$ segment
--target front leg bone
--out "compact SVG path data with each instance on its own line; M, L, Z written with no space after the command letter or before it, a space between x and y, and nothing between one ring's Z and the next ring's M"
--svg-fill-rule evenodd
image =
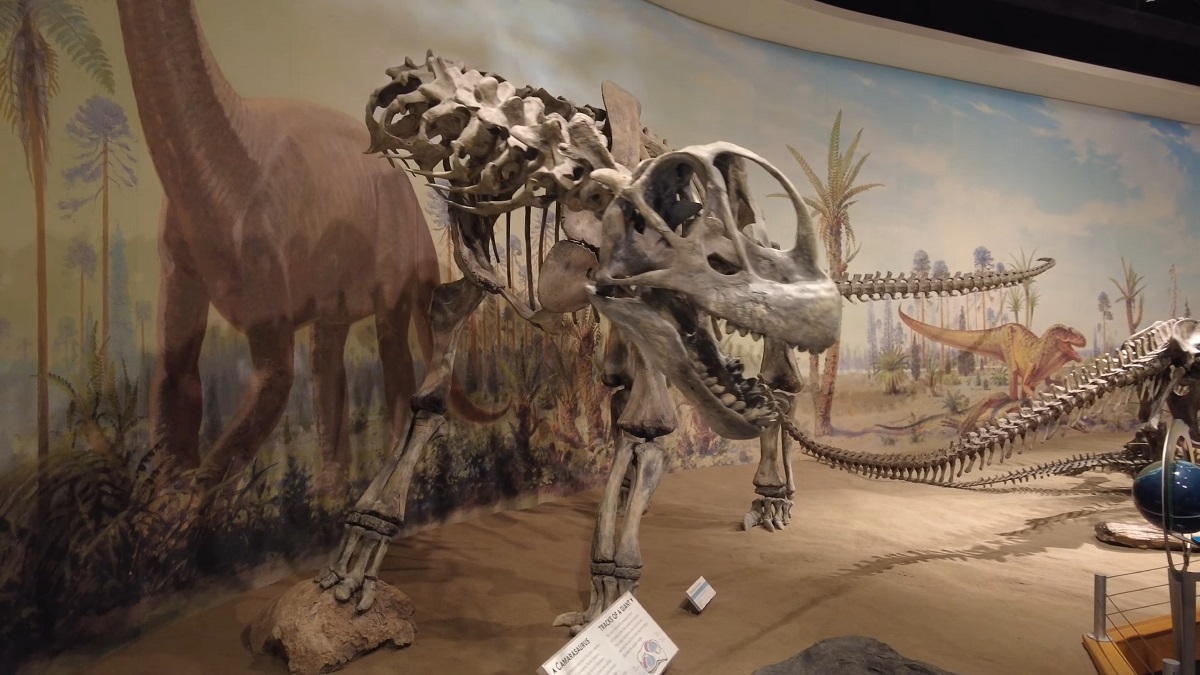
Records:
M553 626L570 626L574 632L586 625L619 597L615 576L615 561L617 514L622 484L627 470L632 464L633 439L617 430L618 437L613 460L601 500L592 543L591 565L592 585L589 607L583 612L571 612L562 614L555 619Z
M620 541L614 561L616 565L614 575L617 580L616 598L628 591L635 594L641 575L643 561L641 554L639 537L640 525L645 508L658 485L665 470L665 452L659 444L653 441L639 443L634 449L637 456L637 470L631 490L631 496L621 534Z
M743 520L743 527L747 530L759 525L771 532L789 525L795 487L791 463L791 439L779 424L764 431L760 436L760 462L753 483L759 497L752 502L752 507ZM766 338L759 377L764 386L771 390L781 416L791 414L795 397L803 388L793 350L779 340Z
M760 525L769 532L785 528L790 522L793 495L795 490L790 460L790 439L780 426L772 426L760 436L760 463L753 482L758 498L753 501L750 510L743 519L743 527L747 530Z
M612 396L610 407L615 450L596 522L592 548L592 593L587 611L561 614L553 624L557 626L569 626L575 634L608 607L626 590L634 589L641 570L641 561L637 543L638 525L649 504L651 495L666 465L661 450L642 449L646 444L633 445L640 439L651 439L673 432L676 422L665 378L660 372L649 368L635 348L624 340L620 330L615 327L609 333L605 347L605 385L619 388ZM617 542L618 508L625 506L619 546ZM623 490L623 483L630 476L629 488Z

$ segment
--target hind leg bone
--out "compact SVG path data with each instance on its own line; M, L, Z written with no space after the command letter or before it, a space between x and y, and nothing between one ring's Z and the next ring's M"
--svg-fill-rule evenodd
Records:
M402 442L396 444L378 474L347 516L344 536L339 556L332 568L322 571L317 580L324 589L334 588L335 597L342 602L348 601L361 589L357 611L366 611L373 604L377 575L391 540L404 522L407 498L416 465L428 443L433 439L444 423L456 346L466 320L483 299L483 290L465 278L439 287L435 293L431 314L434 347L430 364L420 389L412 404L415 413Z

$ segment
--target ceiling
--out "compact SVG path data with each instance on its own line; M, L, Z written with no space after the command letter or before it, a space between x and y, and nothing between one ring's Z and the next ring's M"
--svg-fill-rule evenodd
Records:
M1037 95L1198 124L1200 116L1200 0L881 0L646 0L681 15L737 33L793 47Z
M1039 53L1193 85L1200 85L1200 0L970 0L823 0L827 4L844 9Z

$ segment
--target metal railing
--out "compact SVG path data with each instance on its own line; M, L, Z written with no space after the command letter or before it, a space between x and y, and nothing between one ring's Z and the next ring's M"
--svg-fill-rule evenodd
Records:
M1127 659L1135 659L1139 663L1128 663L1141 675L1195 675L1194 630L1186 631L1173 630L1175 653L1188 661L1183 663L1176 658L1164 658L1160 664L1148 662L1143 655L1154 653L1149 643L1150 638L1159 636L1142 634L1137 627L1139 623L1168 614L1174 617L1173 626L1187 625L1194 626L1196 619L1196 573L1179 571L1167 565L1160 567L1112 575L1094 574L1093 628L1090 637L1098 642L1111 642L1110 633L1116 633L1125 643L1142 642L1143 649L1121 649ZM1182 656L1191 652L1193 657Z

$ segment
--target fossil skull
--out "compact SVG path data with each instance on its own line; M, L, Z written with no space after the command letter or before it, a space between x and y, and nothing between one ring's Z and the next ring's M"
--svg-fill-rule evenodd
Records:
M816 265L816 239L809 211L788 179L763 158L728 142L686 148L642 162L626 181L612 181L616 196L604 212L599 267L587 289L598 310L621 328L687 398L718 434L735 439L756 438L776 417L769 390L753 379L742 378L742 362L721 352L716 331L723 320L729 330L762 337L815 353L830 347L839 335L842 301L837 285ZM797 221L794 247L787 251L768 246L751 197L745 172L746 162L754 162L778 181L793 204Z

